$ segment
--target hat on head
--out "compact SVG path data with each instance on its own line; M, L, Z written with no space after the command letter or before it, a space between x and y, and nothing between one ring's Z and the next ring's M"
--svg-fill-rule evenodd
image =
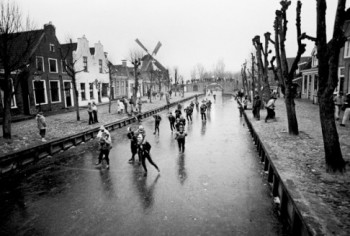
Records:
M144 128L141 124L139 127L140 130L143 130Z
M105 128L102 124L100 127L100 130L105 130Z

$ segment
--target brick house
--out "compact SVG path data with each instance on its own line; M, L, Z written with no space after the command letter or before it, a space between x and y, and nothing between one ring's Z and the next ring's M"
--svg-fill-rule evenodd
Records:
M94 47L90 48L89 46L89 42L85 36L77 39L77 43L69 43L61 45L64 57L66 58L68 64L73 65L72 62L74 63L74 70L77 72L76 77L76 82L78 93L78 98L79 106L86 106L88 102L105 103L109 101L110 88L109 75L107 67L107 54L104 50L103 45L99 42L94 44Z
M19 33L25 35L31 35L34 41L31 51L29 63L26 69L20 72L17 78L20 82L17 90L12 100L12 104L11 111L12 115L17 115L21 114L30 115L35 114L39 109L44 112L59 112L74 105L73 93L71 84L71 80L67 75L62 65L61 57L58 49L60 45L56 35L56 30L54 25L51 23L45 24L43 29ZM26 37L17 37L18 44L22 44ZM0 92L3 93L0 86Z

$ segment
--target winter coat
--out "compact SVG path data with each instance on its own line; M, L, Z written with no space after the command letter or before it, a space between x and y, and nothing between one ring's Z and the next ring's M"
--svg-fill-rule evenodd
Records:
M36 116L36 117L38 129L40 130L42 129L46 129L46 120L44 116L39 114Z

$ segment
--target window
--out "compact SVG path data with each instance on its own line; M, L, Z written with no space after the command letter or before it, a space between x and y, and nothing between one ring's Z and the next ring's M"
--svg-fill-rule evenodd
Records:
M102 59L99 59L99 73L103 73L102 68L103 70L102 65Z
M83 59L83 64L84 72L88 72L88 64L87 57L84 56Z
M46 92L45 81L43 80L39 80L41 81L33 81L34 94L35 102L36 105L41 104L45 104L47 103L46 98Z
M50 44L49 46L50 50L50 52L55 52L55 48L54 44Z
M67 66L67 61L65 60L61 60L62 71L63 73L67 73L67 67L66 64Z
M14 88L12 79L10 79L11 81L12 90L13 96L12 94L11 104L11 108L17 108L16 99L15 94L13 92L14 92ZM3 105L4 103L4 92L0 87L0 91L2 102Z
M93 85L95 85L93 83L89 83L89 87L90 99L94 99Z
M102 97L108 97L108 90L109 84L107 83L102 83Z
M86 100L86 98L85 91L86 93L85 88L85 83L80 83L80 90L81 96L81 100L84 100L82 101Z
M44 61L43 57L36 57L36 68L38 71L42 71L43 73L44 69Z
M349 58L350 56L350 41L346 41L345 43L344 50L344 58Z
M49 59L49 72L53 73L57 73L57 60L55 59Z
M48 82L50 83L51 99L52 104L53 103L60 102L60 90L59 81L52 81Z

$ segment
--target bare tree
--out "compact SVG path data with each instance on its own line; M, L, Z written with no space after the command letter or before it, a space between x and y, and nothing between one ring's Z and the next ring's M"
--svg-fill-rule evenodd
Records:
M79 101L78 96L79 98L79 93L77 87L76 75L81 72L85 70L84 68L80 69L77 69L77 62L82 58L76 58L73 54L74 49L74 45L72 41L72 39L68 39L69 43L62 45L61 46L59 50L63 63L63 65L66 71L68 76L71 78L73 86L74 95L74 103L76 114L76 118L78 122L80 120Z
M317 38L306 36L304 36L316 42L317 48L318 66L319 86L318 95L319 101L321 126L322 130L325 154L325 158L327 167L327 171L338 171L343 172L345 169L345 162L342 156L337 129L335 122L334 114L333 93L338 83L338 72L339 54L341 49L344 45L346 39L344 35L343 28L345 17L345 10L346 0L338 0L332 39L327 44L326 25L326 11L327 5L326 0L317 0Z
M17 4L9 1L5 3L1 0L0 7L0 59L3 71L3 85L1 89L4 91L3 98L3 137L6 139L11 139L11 101L15 95L21 81L28 78L30 74L28 66L33 60L34 48L36 43L41 35L29 32L34 28L29 18L27 18L24 24L23 16Z
M281 10L276 11L276 16L274 25L275 33L275 41L269 40L275 44L275 50L276 54L277 64L279 64L278 69L274 74L278 76L282 86L282 91L284 91L286 108L287 111L288 127L289 134L298 135L299 133L298 125L295 108L295 104L294 100L296 95L296 86L293 81L301 56L305 51L306 44L303 44L302 41L305 37L301 33L301 8L302 6L301 1L297 1L296 13L296 17L297 39L298 47L297 54L290 69L288 67L285 45L287 30L287 11L290 5L291 5L291 1L284 0L280 2L281 4ZM272 62L272 67L274 67L273 64L273 59Z
M247 62L243 63L241 70L242 85L243 87L244 93L245 95L249 95L248 87L247 78L247 73L246 75L247 69Z
M134 69L134 73L135 83L133 90L133 97L134 103L136 103L138 90L139 84L139 67L141 64L141 60L143 57L144 56L142 51L135 49L129 52L129 60L133 65Z
M197 75L196 71L196 67L194 67L191 71L191 82L194 82L196 79L196 73Z
M179 79L178 70L179 70L177 66L175 66L174 69L174 77L175 91L175 95L176 97L176 93L178 89L178 85Z
M215 76L218 78L223 78L225 73L225 64L223 59L222 58L218 60L214 67L214 71L213 71Z
M106 66L107 71L106 71L109 75L109 86L110 90L109 97L109 113L111 113L112 100L113 96L112 83L113 85L113 74L117 73L116 72L115 68L114 68L113 64L110 60L106 58Z
M204 79L205 70L204 66L200 63L199 62L196 66L199 79L202 80Z

